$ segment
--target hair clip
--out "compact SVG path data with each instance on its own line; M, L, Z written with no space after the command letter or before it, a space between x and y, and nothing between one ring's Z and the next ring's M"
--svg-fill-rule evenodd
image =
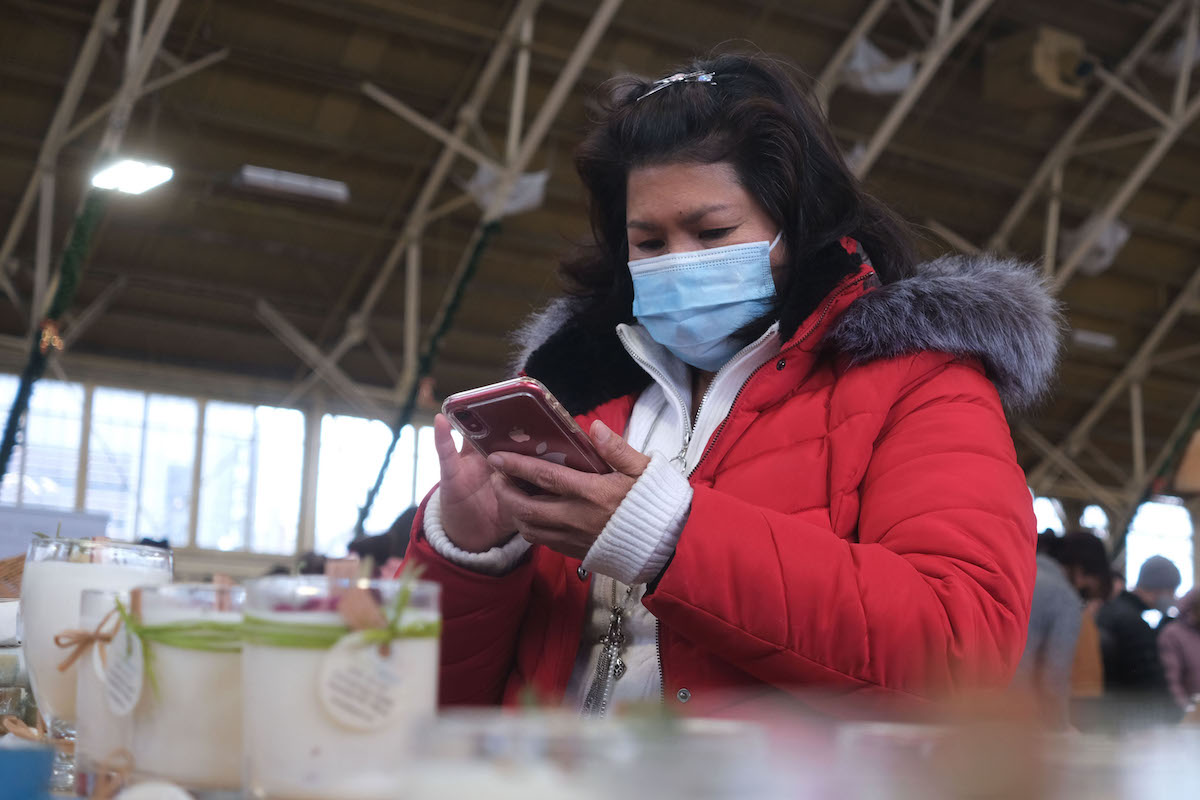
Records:
M676 83L685 82L715 83L715 73L710 71L698 71L690 73L677 73L668 77L658 80L653 83L652 88L637 98L636 103L668 86Z

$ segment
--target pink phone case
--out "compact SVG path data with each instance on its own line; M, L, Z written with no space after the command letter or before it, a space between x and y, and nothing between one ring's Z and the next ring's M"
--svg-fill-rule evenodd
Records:
M518 378L451 395L444 401L442 410L456 430L485 457L495 452L510 452L539 458L589 473L605 474L613 471L596 450L591 441L543 384L533 378ZM535 487L521 486L526 491L536 491Z

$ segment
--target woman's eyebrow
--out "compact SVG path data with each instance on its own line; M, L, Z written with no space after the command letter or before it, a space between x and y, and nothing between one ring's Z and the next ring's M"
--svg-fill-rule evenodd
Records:
M729 208L728 204L712 204L692 210L682 217L682 221L686 224L693 224L699 221L708 214L717 211L725 210ZM653 223L634 219L627 221L627 229L638 229L650 231L656 231L661 227Z

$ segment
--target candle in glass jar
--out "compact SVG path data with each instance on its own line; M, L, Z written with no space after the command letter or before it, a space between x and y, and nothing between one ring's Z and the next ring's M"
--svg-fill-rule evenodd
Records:
M134 591L144 648L148 648L151 674L144 677L141 694L133 711L132 752L136 776L169 780L192 789L238 789L241 785L242 753L242 698L240 625L243 589L209 584L178 584Z
M413 724L433 716L437 693L438 643L436 632L440 620L437 584L414 583L399 628L422 629L422 635L401 635L383 644L357 645L336 607L341 595L355 586L369 587L385 610L391 608L401 587L399 581L350 581L321 578L267 578L249 584L246 609L247 627L243 653L247 788L250 797L296 800L391 800L403 785L403 762ZM386 712L356 720L355 713L364 710L353 703L337 708L339 671L340 657L366 658L367 668L399 679L385 691Z

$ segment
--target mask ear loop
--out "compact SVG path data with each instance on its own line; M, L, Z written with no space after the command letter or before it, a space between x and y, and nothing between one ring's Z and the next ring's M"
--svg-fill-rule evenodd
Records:
M768 252L772 252L775 247L781 240L783 232L781 227L779 232L772 242L769 244Z

